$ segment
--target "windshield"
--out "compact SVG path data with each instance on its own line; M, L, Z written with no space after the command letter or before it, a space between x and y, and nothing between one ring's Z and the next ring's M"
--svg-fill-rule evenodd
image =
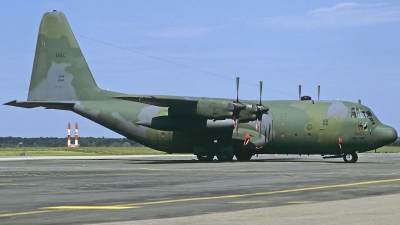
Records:
M369 121L370 119L372 125L375 125L375 122L373 118L374 114L371 110L364 110L360 107L361 108L351 108L351 110L350 114L351 118L369 118Z
M364 110L361 108L351 108L351 113L350 111L351 118L368 118L373 116L375 115L371 112L373 111L368 110Z

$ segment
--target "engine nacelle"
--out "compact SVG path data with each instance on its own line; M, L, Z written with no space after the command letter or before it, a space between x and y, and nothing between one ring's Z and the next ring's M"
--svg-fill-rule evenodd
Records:
M230 102L228 101L216 101L213 99L202 98L204 99L199 99L197 104L196 113L197 116L205 117L211 119L221 120L222 119L231 118L233 114L228 108Z

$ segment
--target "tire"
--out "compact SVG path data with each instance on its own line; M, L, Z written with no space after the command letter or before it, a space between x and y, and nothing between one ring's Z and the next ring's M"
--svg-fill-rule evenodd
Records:
M354 153L345 153L343 156L344 162L349 163L353 163L357 162L358 158L358 157L357 153L353 152Z
M214 159L214 155L196 155L199 161L202 162L210 162Z
M233 155L217 155L218 161L223 162L232 161L233 159Z
M235 156L237 160L242 162L246 161L250 161L251 157L252 159L252 154L240 153L242 154L235 154Z

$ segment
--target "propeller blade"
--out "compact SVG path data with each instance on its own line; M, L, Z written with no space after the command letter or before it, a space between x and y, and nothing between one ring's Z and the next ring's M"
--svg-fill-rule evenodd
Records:
M318 101L320 98L320 85L318 85Z
M298 88L299 92L299 100L301 100L301 86L300 84Z
M236 77L236 85L237 97L236 102L239 102L239 77Z
M238 132L239 120L240 119L236 118L236 133L238 137Z
M262 105L262 100L261 102L262 94L262 89L263 83L261 80L259 85L260 91L260 103L258 104Z
M269 139L271 134L270 135L271 129L271 124L269 124L268 131L268 138L267 139L269 143Z
M267 140L268 140L267 135L267 127L265 127L264 134L264 140L265 138L264 143L268 143Z

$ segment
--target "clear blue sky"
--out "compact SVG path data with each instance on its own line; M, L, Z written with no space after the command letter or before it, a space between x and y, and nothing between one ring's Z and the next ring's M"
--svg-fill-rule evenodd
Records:
M45 12L56 9L65 13L97 83L100 88L134 94L156 94L235 98L235 77L241 77L240 99L258 99L258 80L264 81L263 100L298 99L298 84L303 86L303 95L317 96L317 85L321 85L321 99L329 100L336 99L355 102L359 99L373 110L382 122L392 126L400 133L399 81L400 65L400 1L394 1L314 1L235 1L231 0L167 1L38 1L0 1L0 24L1 30L0 43L0 103L16 100L26 100L28 91L40 19ZM26 109L0 105L0 136L41 137L66 137L67 122L78 122L80 126L80 136L117 137L121 136L71 112L42 109ZM176 63L174 64L135 53L141 53ZM114 47L91 40L97 40L121 47ZM197 70L176 65L182 64Z

